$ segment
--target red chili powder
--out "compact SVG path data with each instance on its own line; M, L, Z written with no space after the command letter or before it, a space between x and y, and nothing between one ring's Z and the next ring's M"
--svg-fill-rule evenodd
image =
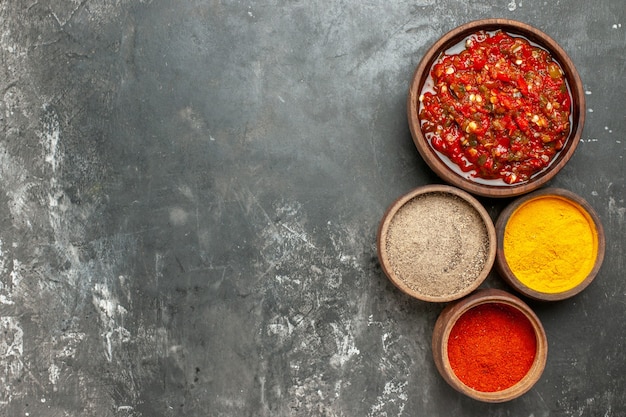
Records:
M487 303L476 306L464 313L457 321L451 331L448 341L448 356L451 367L458 378L466 385L478 391L487 392L501 391L512 386L523 378L532 366L536 352L536 337L531 323L520 311L507 305L499 303Z

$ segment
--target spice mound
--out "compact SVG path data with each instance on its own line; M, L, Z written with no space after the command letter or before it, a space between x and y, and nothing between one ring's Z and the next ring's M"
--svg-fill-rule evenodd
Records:
M481 31L467 38L464 43L451 48L436 61L420 95L419 116L422 130L432 147L444 155L463 172L472 172L471 176L492 180L501 180L508 184L515 184L529 180L533 175L545 169L563 147L570 133L571 95L562 69L549 52L520 37L514 37L502 31L490 32Z
M388 228L385 244L390 266L396 276L410 289L420 294L431 297L445 297L461 293L474 283L485 267L489 252L489 237L485 223L475 208L458 196L442 192L431 192L417 195L402 206L393 217Z
M537 344L536 336L532 324L519 310L502 303L485 303L472 308L459 317L450 333L447 344L448 357L450 365L456 376L467 386L477 391L488 392L502 391L516 384L528 373L535 359Z
M593 221L587 212L575 202L556 196L543 196L531 200L517 208L506 223L503 244L504 257L513 274L521 283L538 292L545 293L558 293L571 290L585 280L594 267L598 252L598 235Z

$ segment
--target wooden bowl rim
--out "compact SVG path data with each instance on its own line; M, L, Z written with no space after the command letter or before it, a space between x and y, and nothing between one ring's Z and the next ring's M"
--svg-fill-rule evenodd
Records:
M569 56L556 41L542 31L525 23L509 19L482 19L469 22L453 29L445 34L429 48L416 68L410 82L407 104L407 114L411 135L419 153L431 169L446 182L474 194L487 197L500 198L519 196L537 189L552 179L563 168L573 155L580 141L584 126L586 109L584 88L578 72ZM561 66L568 82L572 100L572 129L564 148L548 168L535 175L528 181L515 185L496 185L479 183L463 177L451 170L441 159L422 134L418 114L419 107L418 100L422 87L434 62L444 50L457 43L465 37L480 30L496 30L501 29L508 33L524 36L548 50L552 56Z
M438 318L433 331L432 348L436 366L443 378L456 390L476 400L492 403L509 401L519 397L529 391L541 377L546 366L548 350L547 336L544 328L539 318L529 306L519 298L503 290L490 288L478 290L469 296L446 306ZM491 392L478 391L465 385L455 374L449 362L447 344L450 333L459 318L469 310L477 306L490 303L505 304L521 312L529 321L534 329L537 343L535 358L528 372L522 379L512 386L501 391Z
M573 297L581 292L590 285L597 275L602 265L605 256L606 240L603 225L596 211L584 198L568 190L555 187L541 189L516 199L507 205L500 214L496 222L497 245L496 268L501 277L518 292L532 299L540 301L558 301ZM521 206L535 199L552 196L566 200L585 212L593 222L597 236L597 253L593 268L584 280L574 288L558 293L548 293L540 292L523 284L511 270L506 260L503 245L506 226L512 214Z
M440 184L432 184L415 188L397 199L387 208L379 224L377 235L377 251L380 264L383 271L393 285L406 294L420 300L430 302L446 302L460 299L478 288L487 277L492 269L495 261L497 243L494 223L486 210L478 200L467 192L452 186ZM462 199L478 212L486 228L488 239L488 252L483 269L472 284L459 293L437 297L416 292L407 286L394 272L388 257L386 247L386 238L391 221L397 212L407 203L419 195L437 193L450 194Z

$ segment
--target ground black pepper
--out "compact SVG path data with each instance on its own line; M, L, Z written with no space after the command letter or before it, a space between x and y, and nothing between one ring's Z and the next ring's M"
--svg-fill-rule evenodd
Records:
M457 196L439 192L420 194L402 206L394 216L390 223L385 244L390 264L396 276L413 290L425 295L436 297L452 295L462 291L472 284L484 268L488 254L488 232L480 214L468 203Z

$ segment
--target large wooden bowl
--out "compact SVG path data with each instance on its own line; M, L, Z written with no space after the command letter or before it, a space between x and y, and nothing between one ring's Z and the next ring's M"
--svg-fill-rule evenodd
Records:
M458 27L445 34L427 51L417 67L411 80L407 102L408 121L413 140L421 156L433 171L446 182L475 194L488 197L508 197L517 196L535 190L549 181L562 169L572 156L581 138L585 117L585 99L583 85L573 63L566 53L556 42L543 32L529 25L509 19L485 19L471 22ZM470 35L482 30L487 31L494 31L499 29L514 36L522 36L547 50L563 69L569 87L572 100L571 125L570 134L563 148L547 168L531 177L528 181L509 185L500 180L491 180L477 179L450 167L451 162L433 148L421 130L419 116L419 97L432 66L445 50L458 43Z

